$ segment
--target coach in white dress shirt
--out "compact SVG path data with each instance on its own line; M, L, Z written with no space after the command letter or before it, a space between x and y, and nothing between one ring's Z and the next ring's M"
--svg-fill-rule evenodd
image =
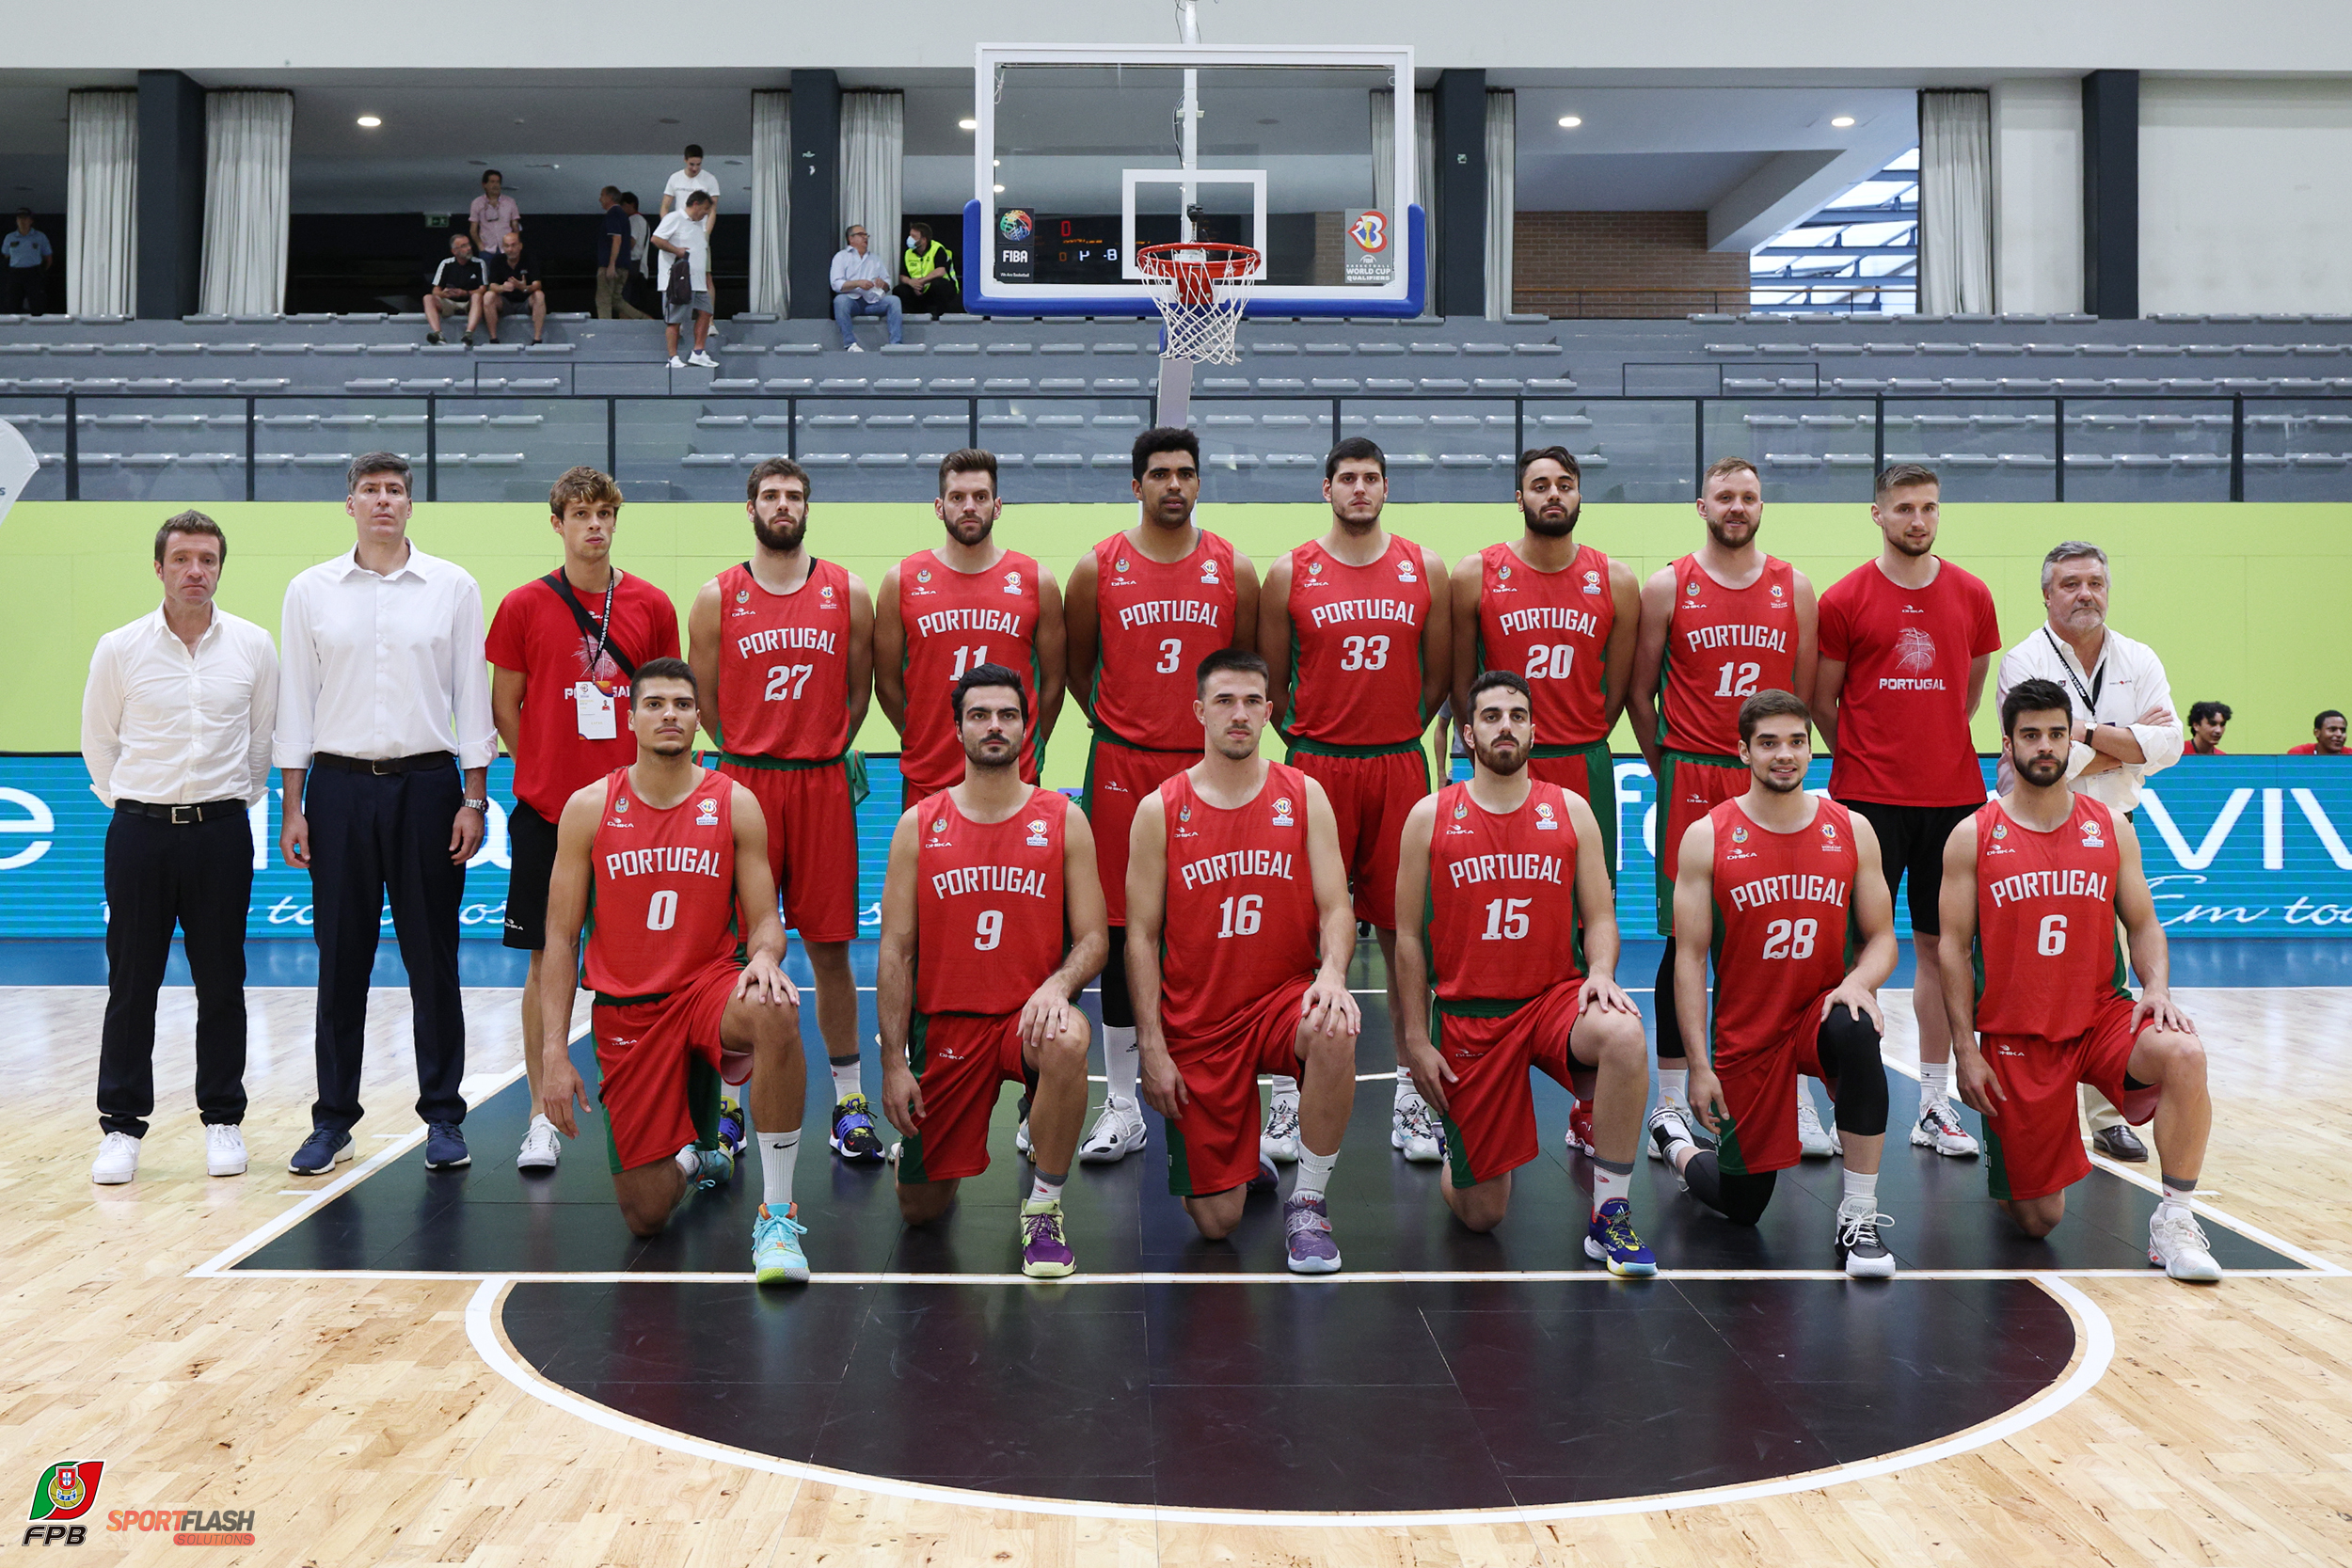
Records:
M97 1101L103 1133L90 1179L110 1186L133 1180L154 1101L152 1063L157 999L176 927L181 930L197 1001L195 1086L211 1176L242 1175L247 1159L239 1126L247 1104L243 1082L247 1042L244 944L254 870L249 806L266 798L278 682L277 656L265 630L214 605L228 546L220 525L199 511L169 517L156 533L153 559L165 594L159 609L101 638L94 651L83 705L81 748L96 796L113 810L103 857L109 992L102 1031Z
M397 453L374 452L357 458L348 468L346 509L357 526L356 548L294 578L284 599L281 697L273 753L283 773L282 853L289 865L311 872L318 967L314 1131L289 1164L296 1174L321 1174L350 1156L359 1097L369 982L387 896L409 986L428 1169L469 1164L462 1133L465 1033L458 989L457 947L465 866L485 836L487 769L496 747L485 657L485 630L479 585L459 566L423 552L407 540L410 467Z
M2010 689L2026 679L2046 679L2070 692L2076 730L2067 770L2073 789L2099 799L2115 813L2128 815L2137 808L2145 778L2178 762L2185 739L2161 660L2152 648L2114 631L2106 624L2110 588L2107 557L2094 545L2073 540L2055 546L2044 559L2042 580L2047 620L2001 659L1994 703L1996 712ZM2098 1152L2137 1164L2148 1158L2146 1148L2105 1098L2086 1086L2081 1093ZM1999 787L2008 793L2014 779L2006 757L2000 765Z

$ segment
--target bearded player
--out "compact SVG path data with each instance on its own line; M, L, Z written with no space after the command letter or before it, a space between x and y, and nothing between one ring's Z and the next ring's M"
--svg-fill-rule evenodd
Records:
M1059 1203L1085 1111L1089 1025L1072 999L1101 970L1106 941L1090 831L1064 795L1024 783L1016 774L1028 718L1027 696L1015 671L984 663L961 676L948 696L967 766L961 783L920 800L902 816L894 833L884 893L878 975L886 1117L905 1136L897 1160L898 1203L906 1224L924 1226L947 1212L962 1180L986 1171L988 1127L1004 1081L1031 1085L1032 1186L1020 1213L1025 1275L1058 1278L1074 1270Z
M1787 562L1766 555L1756 545L1763 510L1760 483L1753 464L1737 457L1719 460L1707 470L1696 504L1707 533L1698 549L1651 575L1642 589L1639 627L1626 712L1655 782L1658 934L1672 937L1681 837L1717 805L1752 789L1750 769L1740 756L1739 714L1747 698L1772 689L1807 697L1816 671L1816 600L1810 580ZM1676 980L1677 942L1667 942L1655 983L1660 1105L1690 1136L1688 1078ZM1827 1156L1836 1148L1820 1122L1809 1099L1791 1085L1804 1152Z
M1071 572L1065 601L1069 691L1093 724L1084 802L1096 841L1110 941L1101 996L1108 1085L1105 1104L1077 1152L1082 1163L1114 1162L1143 1147L1146 1136L1138 1095L1136 1036L1124 963L1124 892L1130 828L1138 803L1200 756L1200 726L1191 714L1193 673L1203 657L1222 647L1255 645L1259 584L1250 559L1193 522L1200 483L1198 437L1186 429L1153 428L1137 436L1133 448L1133 489L1141 513L1136 525L1099 543Z
M1388 494L1384 453L1371 440L1350 436L1330 449L1323 492L1332 513L1331 527L1322 538L1297 546L1271 566L1260 603L1258 647L1272 673L1272 721L1289 744L1289 764L1321 782L1327 794L1358 918L1374 927L1383 956L1391 1017L1401 1051L1403 1014L1396 976L1394 890L1404 818L1429 791L1429 764L1420 746L1422 733L1451 691L1452 596L1439 589L1445 568L1435 552L1388 533L1380 523ZM1431 1163L1442 1158L1438 1125L1399 1056L1391 1142L1410 1160ZM1277 1080L1266 1134L1267 1151L1283 1160L1295 1153L1295 1086L1286 1078Z
M629 716L639 760L570 796L559 821L541 979L541 1110L567 1138L579 1135L575 1112L592 1109L567 1047L576 983L581 976L596 994L592 1019L615 1194L628 1228L640 1237L660 1233L692 1182L714 1184L732 1175L732 1163L716 1142L721 1079L751 1083L748 1098L760 1150L763 1197L753 1230L754 1272L761 1284L808 1279L791 1186L805 1093L796 989L780 969L786 946L759 803L731 780L696 766L690 748L700 718L697 681L683 660L656 658L637 667ZM595 913L582 965L575 965L575 942L592 906Z
M1739 1226L1754 1226L1772 1196L1777 1172L1800 1160L1794 1090L1799 1072L1824 1080L1833 1097L1846 1148L1834 1237L1849 1276L1891 1276L1897 1265L1878 1236L1877 1186L1889 1101L1879 1047L1884 1022L1875 994L1897 960L1891 895L1883 879L1877 840L1867 819L1803 788L1811 754L1809 710L1791 693L1772 689L1745 700L1737 718L1740 756L1751 780L1744 794L1717 805L1683 834L1674 896L1677 1011L1688 1053L1691 1104L1718 1141L1713 1150L1698 1149L1681 1118L1662 1109L1650 1117L1651 1142L1693 1195ZM1715 979L1711 1032L1706 980L1711 949ZM1851 936L1858 943L1851 970L1844 956Z
M1640 582L1630 567L1573 538L1581 509L1581 469L1573 454L1556 446L1524 451L1518 459L1516 497L1525 525L1520 539L1495 544L1457 564L1452 581L1454 709L1457 728L1466 732L1473 677L1490 669L1518 672L1530 686L1538 739L1527 763L1531 778L1564 787L1584 800L1597 817L1603 865L1613 888L1616 872L1618 818L1613 758L1607 742L1626 702L1639 619ZM1580 1100L1570 1114L1570 1142L1590 1157L1594 1153L1591 1105Z
M2149 1259L2174 1279L2212 1283L2222 1277L2192 1207L2212 1121L2203 1048L2192 1022L2169 998L2168 943L2149 890L2134 825L2090 795L2072 790L2067 777L2074 718L2070 695L2057 683L2035 678L2010 689L2001 705L2005 756L2014 773L2014 786L1954 829L1946 846L1941 894L1942 985L1953 1029L1962 1100L1983 1115L1989 1185L1995 1202L2027 1236L2044 1237L2063 1219L2066 1188L2091 1171L2076 1120L2076 1084L2095 1086L2135 1126L2154 1118L2163 1196L2149 1226ZM2120 918L2143 990L2137 1003L2123 988L2123 957L2113 937Z
M1222 1240L1240 1223L1248 1185L1272 1185L1274 1168L1260 1141L1256 1080L1260 1072L1291 1074L1299 1081L1300 1146L1293 1192L1283 1208L1287 1268L1297 1274L1333 1273L1341 1266L1325 1196L1352 1106L1359 1013L1345 981L1356 933L1333 813L1321 785L1295 768L1262 759L1257 749L1271 710L1269 671L1255 652L1229 648L1208 655L1198 670L1194 710L1204 731L1204 755L1139 805L1132 832L1127 895L1130 985L1137 1020L1143 1098L1167 1119L1170 1186L1204 1238Z
M1422 801L1407 817L1400 848L1397 908L1426 911L1427 948L1418 921L1404 919L1397 932L1399 982L1409 1004L1429 996L1434 957L1436 1002L1427 1022L1418 1006L1405 1009L1406 1054L1422 1096L1444 1120L1448 1158L1440 1187L1450 1210L1470 1230L1491 1231L1508 1209L1515 1169L1537 1157L1538 1146L1529 1070L1536 1069L1597 1104L1587 1253L1618 1275L1654 1275L1657 1265L1629 1223L1629 1183L1640 1143L1648 1066L1639 1010L1613 978L1618 938L1602 838L1592 809L1579 794L1534 777L1534 699L1523 675L1492 669L1476 677L1462 706L1473 758L1472 777Z
M942 545L910 556L884 573L875 602L872 663L875 695L901 740L902 806L953 786L963 777L964 756L946 694L963 674L986 662L1012 668L1020 674L1031 721L1023 743L1018 776L1032 784L1061 704L1065 666L1061 595L1052 576L1029 556L1008 549L992 537L1002 510L995 456L984 450L967 449L946 454L941 461L935 511L946 532Z
M835 1087L830 1147L848 1161L880 1161L883 1152L862 1085L855 989L847 946L858 933L855 805L865 791L863 764L849 750L865 719L871 689L872 602L863 580L805 550L810 486L806 471L787 457L756 464L748 478L746 509L755 533L753 554L703 585L689 613L690 657L700 689L714 695L703 725L720 748L719 768L757 799L768 829L770 863L791 927L798 930L815 979L817 1015Z

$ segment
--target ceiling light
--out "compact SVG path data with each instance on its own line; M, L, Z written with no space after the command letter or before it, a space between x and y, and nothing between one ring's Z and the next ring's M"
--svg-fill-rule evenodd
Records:
M357 123L360 128L373 129L380 127L382 123L381 119L374 115L370 114L358 117Z
M967 118L958 120L959 129L969 132L977 130L977 119Z
M1558 123L1562 128L1572 129L1580 127L1582 123L1581 117L1573 115L1560 117Z
M1856 122L1854 117L1849 116L1839 116L1833 119L1830 122L1834 128L1842 129L1851 128Z
M993 191L996 194L1002 194L1006 187L1000 183L993 185Z

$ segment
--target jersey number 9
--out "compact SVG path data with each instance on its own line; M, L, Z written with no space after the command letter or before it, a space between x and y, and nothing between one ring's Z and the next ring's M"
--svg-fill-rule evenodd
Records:
M1001 943L1004 922L1004 911L996 910L982 911L977 917L975 942L976 949L981 951L993 950Z

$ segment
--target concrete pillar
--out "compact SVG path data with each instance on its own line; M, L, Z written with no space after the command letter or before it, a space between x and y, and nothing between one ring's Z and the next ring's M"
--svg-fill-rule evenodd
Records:
M1454 70L1441 72L1435 92L1436 200L1434 209L1436 268L1430 309L1438 315L1478 318L1484 316L1486 176L1486 89L1485 71Z
M2139 74L2137 71L2099 70L2082 79L2084 310L2106 319L2136 319L2139 314Z
M790 72L792 156L789 188L792 219L789 236L790 314L795 317L826 318L832 313L830 262L842 245L836 224L840 124L840 89L836 73L829 70L796 70ZM887 246L892 240L879 235L876 244Z
M203 88L177 70L137 71L138 131L137 248L135 261L138 315L143 319L175 320L199 309L204 214L206 135Z

